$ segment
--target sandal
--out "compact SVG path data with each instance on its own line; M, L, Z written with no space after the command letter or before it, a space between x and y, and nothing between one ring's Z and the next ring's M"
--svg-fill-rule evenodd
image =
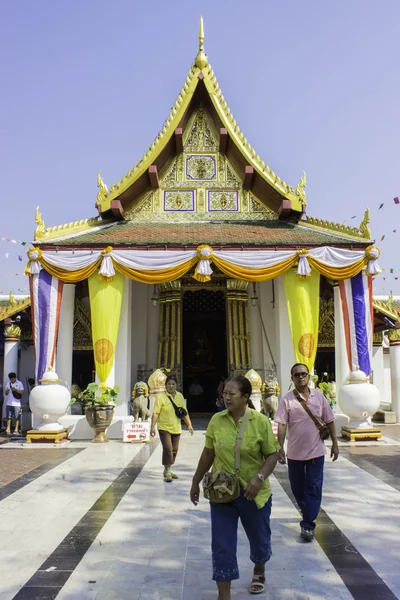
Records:
M172 479L177 479L179 478L178 475L172 472L171 473Z
M264 592L265 590L265 575L263 575L253 574L252 581L250 586L250 590L249 590L251 594L260 594Z

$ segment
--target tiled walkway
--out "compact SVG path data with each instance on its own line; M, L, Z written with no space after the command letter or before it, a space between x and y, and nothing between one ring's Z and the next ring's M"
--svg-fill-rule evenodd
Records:
M107 445L82 444L70 457L9 494L0 501L0 599L73 600L217 600L216 588L211 576L209 507L203 498L195 509L188 499L190 481L204 442L203 432L197 431L192 439L187 432L183 433L177 469L180 479L166 485L161 476L159 443L140 446L113 442ZM298 514L290 496L286 467L279 466L271 480L273 491L272 527L273 535L273 556L267 567L267 592L259 597L271 600L351 600L400 599L400 576L398 568L400 552L400 491L390 484L391 480L379 477L385 471L378 465L372 474L365 459L362 469L357 464L357 456L344 451L338 462L326 464L323 509L319 520L317 539L311 544L304 544L299 537ZM233 600L252 598L247 590L252 574L247 541L241 528L238 551L241 579L233 583ZM9 450L2 446L0 450L0 463ZM20 449L22 453L39 451L34 449Z

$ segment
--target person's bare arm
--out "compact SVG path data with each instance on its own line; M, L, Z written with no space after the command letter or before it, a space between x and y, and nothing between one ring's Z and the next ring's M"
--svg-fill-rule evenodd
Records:
M190 499L196 507L199 501L200 487L200 483L207 472L208 472L212 465L215 457L215 453L214 449L210 449L205 447L200 457L198 465L195 473L193 477L192 484L190 492Z
M280 464L286 464L286 457L284 448L284 444L286 436L287 425L286 424L278 423L278 441L281 447L279 451L278 452L278 460Z
M334 421L325 424L328 428L329 432L332 442L331 452L330 455L333 461L337 461L339 454L337 438L335 423Z

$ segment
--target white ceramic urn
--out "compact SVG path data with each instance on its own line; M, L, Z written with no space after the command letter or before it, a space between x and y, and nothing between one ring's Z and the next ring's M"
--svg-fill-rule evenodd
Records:
M378 410L380 403L380 394L377 387L369 383L369 379L362 370L356 370L351 372L348 380L349 383L340 388L338 398L340 409L351 419L347 427L354 429L363 429L372 427L371 416Z
M64 386L59 384L61 381L56 373L52 371L46 371L40 381L40 385L35 386L32 390L29 396L29 405L33 414L41 419L38 430L49 431L55 432L63 429L62 425L57 421L60 417L64 416L71 401L71 395L69 390Z

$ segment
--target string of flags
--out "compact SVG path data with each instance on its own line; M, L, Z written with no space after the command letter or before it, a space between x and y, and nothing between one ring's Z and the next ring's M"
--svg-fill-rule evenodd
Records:
M30 242L24 241L16 240L3 237L2 236L1 240L4 241L15 244L18 244L24 246Z

